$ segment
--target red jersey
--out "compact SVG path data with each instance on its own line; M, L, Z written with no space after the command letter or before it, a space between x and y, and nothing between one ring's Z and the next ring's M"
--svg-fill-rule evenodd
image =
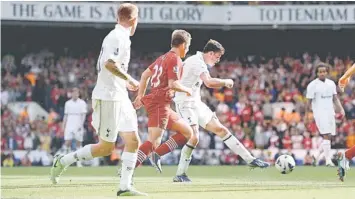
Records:
M182 65L182 61L179 56L177 56L175 52L170 51L165 54L161 56L153 63L148 68L153 72L153 76L151 78L151 88L150 93L146 96L154 102L162 102L171 103L173 96L173 92L169 88L169 80L178 80L180 77Z

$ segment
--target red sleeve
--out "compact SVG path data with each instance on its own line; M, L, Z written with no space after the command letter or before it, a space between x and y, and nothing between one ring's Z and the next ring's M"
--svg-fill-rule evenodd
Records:
M173 58L170 58L168 63L167 64L167 70L168 80L178 80L179 78L178 79L179 75L178 77L179 69L179 62L178 60L179 58L175 56L171 57Z
M154 71L154 67L156 64L157 60L153 62L148 68L152 71Z

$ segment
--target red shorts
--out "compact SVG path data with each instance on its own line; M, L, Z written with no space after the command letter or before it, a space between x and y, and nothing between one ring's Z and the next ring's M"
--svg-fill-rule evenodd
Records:
M157 127L163 129L170 129L172 125L180 119L178 114L174 111L171 109L170 104L162 103L151 103L151 101L146 99L143 99L142 101L147 112L148 116L148 127Z

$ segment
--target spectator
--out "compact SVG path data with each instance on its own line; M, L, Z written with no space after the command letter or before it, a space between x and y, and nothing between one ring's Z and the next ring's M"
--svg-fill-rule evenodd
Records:
M307 165L312 165L313 161L313 157L310 155L310 151L307 151L307 153L305 157L304 158L304 163L302 164Z
M295 149L302 149L303 147L303 136L301 135L300 134L297 130L294 135L291 136L292 144L292 148Z
M292 142L291 138L289 134L289 131L286 131L284 137L282 139L282 144L284 149L292 149Z
M3 161L3 166L6 167L14 167L15 165L15 161L12 153L10 153L10 155L9 153Z

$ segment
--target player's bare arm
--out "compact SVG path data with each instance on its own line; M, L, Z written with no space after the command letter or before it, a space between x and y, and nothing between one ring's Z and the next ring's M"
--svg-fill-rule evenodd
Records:
M309 119L308 116L311 108L312 100L313 99L307 99L307 101L305 105L305 116L304 121L305 125L307 125L309 121L307 120Z
M68 118L67 114L65 114L63 120L63 129L67 128L66 127L67 121L67 116Z
M180 83L179 80L169 80L169 88L175 91L179 92L183 92L187 94L189 96L191 96L192 92L192 89L185 86Z
M207 72L203 73L200 76L201 79L208 88L219 88L223 87L232 88L234 84L233 80L232 79L228 79L212 78L209 73L205 73Z
M139 86L139 82L133 78L127 73L121 69L122 68L116 66L116 62L115 62L111 59L109 59L105 64L106 69L110 71L111 73L120 78L127 81L129 84L130 85L135 88Z
M344 89L347 85L348 84L351 77L351 76L355 74L355 64L353 64L352 67L347 70L344 75L340 78L338 83L339 87L343 92L344 90Z
M339 98L337 94L336 94L334 95L333 96L333 101L335 108L335 110L339 111L338 112L342 114L342 116L345 116L345 112L343 107L342 106Z
M141 108L142 106L141 98L145 95L148 83L150 79L153 75L153 72L148 68L142 73L141 77L138 90L138 94L136 98L133 103L134 107L137 109Z

